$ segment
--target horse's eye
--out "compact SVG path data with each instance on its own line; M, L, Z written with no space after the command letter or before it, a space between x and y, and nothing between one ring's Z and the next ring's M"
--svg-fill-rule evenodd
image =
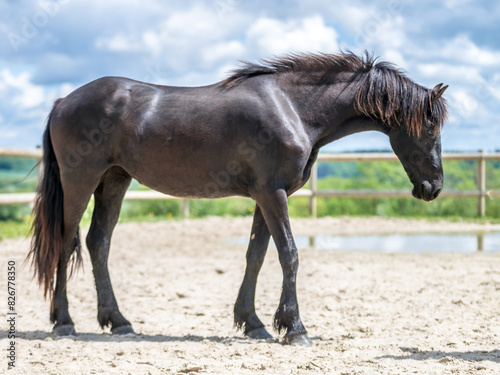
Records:
M427 133L429 136L433 136L434 135L434 131L430 129L429 130L428 128Z

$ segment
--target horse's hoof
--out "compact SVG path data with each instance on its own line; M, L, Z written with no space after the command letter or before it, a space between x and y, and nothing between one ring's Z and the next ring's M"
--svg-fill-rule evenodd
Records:
M123 325L116 328L111 329L112 334L119 335L126 335L135 336L136 334L135 332L130 325Z
M285 337L283 341L284 344L296 346L311 347L313 344L307 334L297 334L299 335L288 336L290 337Z
M66 325L54 326L53 331L53 333L57 336L62 338L65 337L74 337L78 336L75 330L73 325L68 324Z
M266 340L268 339L272 339L272 337L267 331L264 327L262 327L250 331L246 333L246 336L253 339L262 339Z

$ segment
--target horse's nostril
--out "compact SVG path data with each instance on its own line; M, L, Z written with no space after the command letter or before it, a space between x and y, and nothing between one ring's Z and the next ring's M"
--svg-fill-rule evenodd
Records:
M430 182L426 181L425 181L421 183L422 191L422 192L424 195L425 196L429 196L432 192L432 186Z
M440 187L436 189L433 194L432 199L436 199L439 195L442 190L442 187Z

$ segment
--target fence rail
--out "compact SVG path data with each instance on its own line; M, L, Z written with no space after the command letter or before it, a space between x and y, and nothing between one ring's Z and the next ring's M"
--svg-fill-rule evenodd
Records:
M377 198L393 197L402 198L412 197L409 190L368 190L364 189L354 190L317 190L317 183L318 179L317 172L318 162L365 162L388 161L398 161L397 155L390 153L327 153L320 154L312 170L308 189L301 189L290 197L308 197L310 214L315 217L317 213L317 197ZM481 151L473 153L442 153L443 160L468 160L477 161L477 190L444 190L440 196L461 198L466 197L476 197L478 201L478 216L485 216L486 196L491 198L500 196L500 191L486 191L486 161L500 161L500 153L485 153ZM125 200L155 200L180 199L154 191L128 191L125 196ZM35 197L35 193L9 193L0 195L0 205L32 203ZM40 159L42 155L41 149L24 149L0 148L0 156L26 157ZM189 201L181 198L181 216L189 216Z

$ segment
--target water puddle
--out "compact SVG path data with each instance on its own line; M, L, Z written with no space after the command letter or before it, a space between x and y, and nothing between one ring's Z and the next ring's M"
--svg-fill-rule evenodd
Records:
M494 253L495 252L500 252L500 232L488 232L484 233L441 233L374 235L334 235L296 236L295 239L298 248L311 247L321 250L325 250L341 252L358 251L364 251L378 253L422 253L426 252L435 253L447 253L451 252L464 253L472 253L477 251ZM249 238L237 238L230 242L236 244L248 244ZM276 248L271 239L270 246Z

